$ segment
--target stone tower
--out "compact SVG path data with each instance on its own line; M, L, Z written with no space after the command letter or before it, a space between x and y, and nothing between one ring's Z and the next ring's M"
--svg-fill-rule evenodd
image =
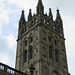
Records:
M25 20L24 11L22 11L21 17L19 23L18 35L17 44L16 62L16 66L15 66L17 70L19 70L23 72L28 72L28 70L32 63L34 65L35 69L34 75L49 75L47 74L52 75L69 75L68 70L66 54L65 44L65 40L63 30L63 25L61 17L59 11L59 9L57 9L57 12L55 21L54 22L52 12L50 7L49 11L49 15L45 14L44 13L44 7L42 1L43 0L38 0L38 3L36 9L36 14L32 15L31 9L29 10L28 21Z

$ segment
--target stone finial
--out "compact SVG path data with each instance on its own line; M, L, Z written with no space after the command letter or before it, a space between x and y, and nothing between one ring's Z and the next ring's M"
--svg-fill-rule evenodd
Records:
M29 10L28 21L31 21L32 19L32 13L30 8Z

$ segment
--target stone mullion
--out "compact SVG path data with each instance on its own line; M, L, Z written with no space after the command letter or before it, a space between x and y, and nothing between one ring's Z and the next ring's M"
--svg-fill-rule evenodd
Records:
M53 60L55 63L55 49L54 40L54 36L53 38Z
M28 36L28 40L27 51L27 62L29 62L29 45L30 47L29 42L29 38Z

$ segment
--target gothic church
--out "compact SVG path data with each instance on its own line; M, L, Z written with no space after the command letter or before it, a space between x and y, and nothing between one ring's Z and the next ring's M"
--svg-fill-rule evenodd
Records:
M59 9L57 9L57 12L55 21L54 22L52 12L50 7L49 12L49 14L44 14L44 7L42 1L43 0L38 0L38 3L36 9L36 14L32 15L32 13L31 9L29 10L28 21L25 20L24 11L23 9L21 16L21 17L19 21L18 37L17 42L17 48L16 59L16 63L15 68L20 71L23 72L29 72L29 68L31 65L32 63L35 68L34 75L70 75L68 71L67 61L65 45L65 41L63 29L63 24L59 11Z

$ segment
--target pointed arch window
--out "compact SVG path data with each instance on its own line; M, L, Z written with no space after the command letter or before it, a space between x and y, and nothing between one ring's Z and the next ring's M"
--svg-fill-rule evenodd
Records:
M27 40L24 41L24 46L27 46Z
M31 45L29 48L29 59L32 59L33 53L33 49Z
M28 39L26 36L23 41L23 47L27 46L28 42L27 38Z
M50 42L51 40L51 36L49 34L48 39Z
M52 56L52 46L50 46L49 49L49 58L52 58L53 54Z
M30 36L29 38L30 44L33 40L33 36Z
M24 64L27 60L27 50L25 50L23 56L24 60Z
M58 40L54 39L54 44L57 45L57 41Z
M59 59L59 51L57 50L55 50L55 59L58 63Z
M59 43L58 37L56 35L54 38L54 44L56 47Z
M27 31L27 26L25 26L25 31Z

